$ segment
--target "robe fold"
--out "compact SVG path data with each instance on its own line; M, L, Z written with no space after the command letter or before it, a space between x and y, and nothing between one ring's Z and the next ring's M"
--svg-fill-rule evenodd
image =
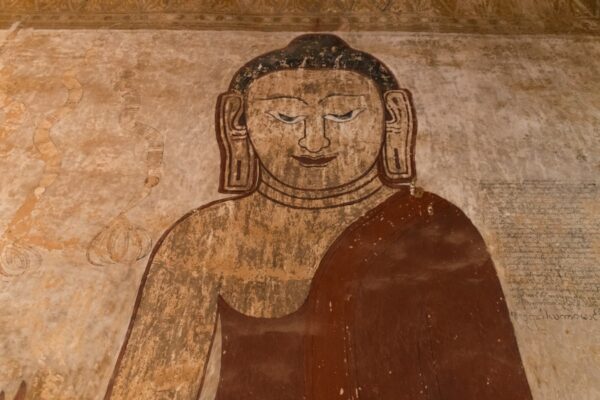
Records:
M375 400L527 400L532 399L503 294L494 266L481 236L466 216L456 207L438 196L428 193L416 198L404 190L395 194L347 228L328 249L317 270L307 300L298 311L280 318L252 318L239 313L221 299L218 305L222 326L222 346L221 369L217 400L259 399L264 400L342 400L346 399Z

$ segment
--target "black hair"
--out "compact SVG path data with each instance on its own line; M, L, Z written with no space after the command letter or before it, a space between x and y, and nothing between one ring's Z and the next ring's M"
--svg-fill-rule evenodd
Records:
M303 68L308 69L337 69L357 72L373 80L383 92L400 88L392 72L379 60L370 54L354 49L336 35L328 34L307 34L296 37L284 48L272 51L257 57L245 64L234 76L230 84L229 90L244 94L252 82L261 77L275 71L288 70Z

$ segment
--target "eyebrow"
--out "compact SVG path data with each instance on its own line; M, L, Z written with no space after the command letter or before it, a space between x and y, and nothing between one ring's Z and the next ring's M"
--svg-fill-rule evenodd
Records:
M272 96L271 96L263 98L257 98L254 100L259 100L261 101L268 100L287 99L291 99L300 101L307 105L309 104L303 99L298 97L286 95L274 95Z
M332 97L364 97L364 95L362 94L349 94L337 93L333 93L331 94L330 94L320 100L319 100L318 104L320 104L328 99Z

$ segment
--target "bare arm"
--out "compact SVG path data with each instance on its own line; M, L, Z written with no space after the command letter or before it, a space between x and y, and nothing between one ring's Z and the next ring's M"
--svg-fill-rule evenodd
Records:
M204 232L197 232L198 224L193 224L193 218L187 218L177 224L157 247L157 251L149 263L144 276L127 336L115 368L105 399L147 399L158 400L162 399L195 400L200 387L215 324L219 277L216 271L207 268L204 258L205 251L199 247Z

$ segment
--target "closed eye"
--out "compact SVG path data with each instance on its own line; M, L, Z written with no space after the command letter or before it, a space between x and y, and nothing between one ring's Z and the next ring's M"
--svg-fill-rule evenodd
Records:
M361 112L365 110L365 108L358 108L360 109L355 109L343 114L327 114L322 117L326 119L337 122L347 122L352 120L356 118Z
M277 112L273 112L269 111L267 114L280 121L284 123L290 124L294 124L303 121L305 118L305 116L291 116Z

